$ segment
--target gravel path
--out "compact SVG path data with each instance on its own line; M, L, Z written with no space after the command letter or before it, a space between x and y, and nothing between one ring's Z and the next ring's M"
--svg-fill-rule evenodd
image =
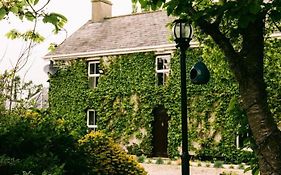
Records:
M181 175L181 166L177 165L167 165L151 164L147 164L143 163L142 165L149 174L150 175ZM233 175L251 175L251 172L243 173L243 170L235 169L214 168L201 167L197 167L191 166L190 169L190 175L219 175L219 174L224 172L227 173L233 173Z

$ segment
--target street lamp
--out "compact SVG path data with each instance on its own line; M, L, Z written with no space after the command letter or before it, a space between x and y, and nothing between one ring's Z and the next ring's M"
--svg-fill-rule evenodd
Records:
M173 31L174 37L174 39L176 43L176 47L180 49L180 56L181 78L181 109L182 131L182 175L189 175L190 170L189 169L189 163L190 157L188 151L188 131L187 110L187 99L186 78L186 51L189 47L190 45L189 44L192 38L193 33L191 24L181 19L179 19L174 21Z

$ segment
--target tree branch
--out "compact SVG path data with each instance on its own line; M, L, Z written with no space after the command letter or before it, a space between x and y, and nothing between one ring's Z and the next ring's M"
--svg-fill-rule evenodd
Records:
M199 26L204 33L211 36L215 42L223 52L226 57L225 58L229 64L231 69L236 75L237 76L242 77L241 73L242 73L241 69L243 69L243 66L241 66L241 59L238 52L236 51L235 50L229 39L219 30L219 24L209 22L203 18L196 18L196 14L197 12L192 6L188 11L187 13L194 19L196 19L194 22ZM216 21L219 22L219 19Z

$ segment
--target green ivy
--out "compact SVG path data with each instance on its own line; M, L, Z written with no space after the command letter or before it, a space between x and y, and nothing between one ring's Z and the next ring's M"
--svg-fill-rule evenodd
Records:
M156 86L155 67L155 53L137 53L124 55L103 57L100 58L103 73L99 80L98 88L90 89L88 85L87 68L87 63L83 58L70 61L57 63L61 68L56 75L50 78L50 109L53 114L62 120L73 130L73 134L79 135L86 132L86 109L95 109L98 114L98 128L109 135L121 144L128 145L132 137L140 140L137 151L150 156L152 149L152 123L154 119L152 112L154 108L160 105L165 107L170 118L168 132L168 152L170 157L178 156L181 143L180 73L179 54L175 53L171 60L171 71L167 84L163 86ZM244 111L240 108L238 86L225 61L222 53L215 46L211 45L187 50L187 71L198 61L202 60L208 67L211 73L211 81L206 85L194 85L187 79L187 86L189 129L189 149L197 158L202 159L217 157L229 162L237 162L248 161L253 157L253 153L246 152L235 148L236 133L243 134L248 133L248 125ZM269 43L265 63L266 77L268 85L269 103L276 120L280 121L280 83L280 48L277 43ZM189 70L186 75L189 77Z

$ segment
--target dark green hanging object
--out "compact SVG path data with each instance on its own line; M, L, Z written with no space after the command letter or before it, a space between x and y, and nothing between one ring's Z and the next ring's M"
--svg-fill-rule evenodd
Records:
M200 61L198 62L191 68L190 73L190 78L192 83L195 84L199 84L197 85L203 84L207 84L210 79L210 73L207 67L203 62Z

